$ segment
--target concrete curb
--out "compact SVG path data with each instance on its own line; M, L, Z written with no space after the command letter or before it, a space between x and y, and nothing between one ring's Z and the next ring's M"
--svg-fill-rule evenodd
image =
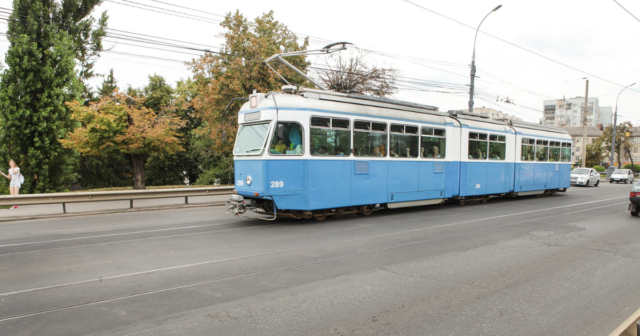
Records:
M44 219L60 218L75 217L121 213L125 213L146 211L169 210L173 209L194 208L205 207L222 206L226 204L222 202L216 202L214 203L188 204L160 206L142 207L130 209L118 209L98 211L87 212L67 213L44 215L10 217L0 218L0 223L29 220Z

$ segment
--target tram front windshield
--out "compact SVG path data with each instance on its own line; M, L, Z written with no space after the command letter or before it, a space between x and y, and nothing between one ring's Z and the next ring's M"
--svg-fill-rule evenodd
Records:
M234 150L234 154L249 154L258 155L262 153L266 136L267 136L269 128L269 123L262 123L258 124L241 125L238 134Z

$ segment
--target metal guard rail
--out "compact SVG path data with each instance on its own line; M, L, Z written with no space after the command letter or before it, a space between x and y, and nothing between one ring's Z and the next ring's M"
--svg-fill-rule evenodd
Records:
M640 319L640 308L609 335L612 336L635 336L640 335L640 325L637 323Z
M66 213L66 203L96 202L107 201L115 201L130 200L130 208L133 208L133 200L142 199L155 199L164 198L185 197L185 204L188 204L188 197L226 195L231 194L234 188L232 185L227 187L180 188L170 189L134 190L117 191L87 192L54 193L46 194L27 194L15 196L0 196L0 206L17 205L27 205L62 204L64 213Z

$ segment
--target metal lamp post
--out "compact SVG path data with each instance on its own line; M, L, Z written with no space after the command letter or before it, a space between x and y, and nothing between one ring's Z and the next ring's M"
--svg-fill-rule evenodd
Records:
M616 134L617 114L617 109L618 101L619 97L623 91L631 86L635 85L637 83L633 83L623 88L618 95L616 99L616 105L615 109L613 125L612 134L612 138L611 157L610 161L611 161L609 168L607 170L607 177L610 177L611 173L613 172L615 168L613 168L614 163L615 151ZM619 166L620 162L618 162Z
M486 15L480 23L476 31L474 39L473 56L472 55L471 72L470 76L471 78L469 96L469 113L473 113L474 101L474 83L476 71L475 62L475 51L476 41L479 30L480 27L486 18L492 13L496 11L502 7L502 5L499 5Z

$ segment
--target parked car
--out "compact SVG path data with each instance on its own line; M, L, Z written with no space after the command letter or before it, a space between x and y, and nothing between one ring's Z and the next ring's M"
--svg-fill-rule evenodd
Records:
M629 169L616 169L610 177L610 183L616 182L617 183L624 182L625 184L629 183L633 183L634 179L634 176L633 172Z
M576 168L571 171L570 183L577 185L589 186L591 185L597 187L599 184L600 179L600 175L595 169L589 168Z
M634 184L631 190L629 199L630 203L628 209L630 212L632 216L636 216L636 217L640 215L640 180Z

